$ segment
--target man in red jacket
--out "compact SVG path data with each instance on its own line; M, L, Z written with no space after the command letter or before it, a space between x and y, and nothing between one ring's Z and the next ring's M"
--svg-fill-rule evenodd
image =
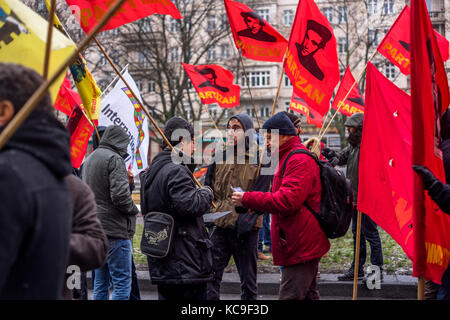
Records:
M279 300L302 299L319 299L316 280L320 258L329 250L330 246L329 240L320 227L318 221L305 206L305 202L314 210L319 211L321 194L321 187L319 167L311 157L305 154L294 154L289 157L283 175L280 169L290 153L296 149L306 149L301 142L291 121L284 113L280 112L272 117L263 125L263 129L267 130L267 145L273 154L279 152L279 163L274 175L272 192L234 192L232 198L234 203L255 210L270 212L272 216L271 230L273 259L275 265L283 266L279 295Z

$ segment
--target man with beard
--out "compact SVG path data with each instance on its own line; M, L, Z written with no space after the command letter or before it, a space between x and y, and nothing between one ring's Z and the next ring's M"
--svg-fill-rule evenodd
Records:
M354 251L355 251L357 216L356 203L358 196L358 181L359 159L360 149L363 127L363 113L355 113L344 123L349 134L348 138L349 146L338 153L328 148L324 148L322 153L331 163L339 165L347 165L347 169L346 173L347 177L352 183L354 199L354 213L352 219L352 230L354 242ZM359 262L358 279L364 278L364 266L366 259L366 240L369 242L371 250L371 257L370 255L371 264L378 266L381 271L381 280L383 280L383 275L382 271L383 261L381 241L376 224L372 219L363 213L361 223L360 253ZM354 277L354 257L352 264L349 270L343 275L337 278L341 281L351 281Z
M325 48L327 42L331 40L332 34L326 27L313 20L307 20L307 27L304 38L301 44L295 43L297 50L299 60L303 67L307 69L314 77L321 81L324 79L324 74L318 65L313 55L319 50Z

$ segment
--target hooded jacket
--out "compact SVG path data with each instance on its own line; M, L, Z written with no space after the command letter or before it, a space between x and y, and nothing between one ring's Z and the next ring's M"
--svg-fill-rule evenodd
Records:
M62 124L50 113L34 111L24 122L0 152L0 299L57 299L61 297L69 254L69 242L72 224L72 206L70 192L63 178L71 173L70 147L70 137Z
M126 166L124 160L127 156L127 147L129 143L129 138L125 131L119 126L110 126L105 131L98 147L86 160L83 166L82 173L83 180L92 190L95 196L97 207L97 214L105 233L109 238L116 239L131 239L135 232L136 216L139 212L131 197L131 193Z
M218 227L227 228L235 228L238 217L235 207L231 200L232 191L231 186L240 188L245 191L251 190L255 181L258 167L257 164L249 164L250 156L249 151L251 142L246 136L245 146L246 150L245 159L245 163L238 163L238 158L236 152L236 147L232 152L234 158L232 163L226 163L226 150L218 155L223 157L221 163L212 163L208 168L205 179L205 184L213 189L214 193L214 200L217 206L212 212L233 211L228 215L216 220L215 223ZM253 121L247 114L243 113L234 116L229 119L227 126L232 119L236 119L242 124L244 131L253 129ZM261 228L263 216L261 214L256 221L255 227Z
M153 284L189 284L206 282L212 280L212 258L211 251L212 243L209 238L202 216L209 211L213 198L213 194L209 188L197 188L192 173L185 165L172 162L172 151L164 150L154 157L150 167L144 173L140 175L143 187L141 194L141 207L144 214L154 211L169 214L174 218L174 232L172 248L165 258L154 258L148 257L150 275Z
M285 173L283 177L279 166L284 163L291 150L306 149L301 143L299 137L294 136L281 146L279 152L280 161L275 173L271 192L245 192L242 200L243 206L260 211L267 211L272 214L271 231L273 261L275 265L288 266L306 262L322 257L330 249L330 242L321 228L318 221L306 207L303 203L308 203L313 210L318 211L320 206L321 192L320 169L314 160L306 154L294 154L287 160Z

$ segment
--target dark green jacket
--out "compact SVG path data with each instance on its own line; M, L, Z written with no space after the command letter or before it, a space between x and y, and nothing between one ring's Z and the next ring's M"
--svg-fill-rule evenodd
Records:
M82 174L83 179L90 187L94 193L97 205L97 215L107 236L111 238L126 239L131 239L135 233L136 215L140 212L132 200L126 166L124 160L127 156L127 147L129 142L129 138L125 131L119 126L111 126L106 129L99 146L87 159L83 165Z

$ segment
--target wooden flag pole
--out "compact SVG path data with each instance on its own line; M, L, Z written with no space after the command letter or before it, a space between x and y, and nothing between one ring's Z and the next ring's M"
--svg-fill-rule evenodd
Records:
M257 110L254 101L253 96L251 91L247 73L245 67L242 55L241 49L238 49L239 53L240 61L242 66L245 79L249 93L251 101L257 122L259 130L260 128L261 130L261 126L258 115L257 114Z
M319 141L321 141L321 140L329 128L334 119L340 110L342 106L347 99L353 89L359 81L360 81L366 70L368 63L373 59L377 52L377 50L375 50L368 60L366 64L349 90L345 96L343 100L343 103L339 105L338 109L336 111L323 132L319 135Z
M100 22L94 27L86 38L82 41L77 49L66 59L49 79L45 80L43 84L39 87L9 123L0 135L0 151L7 142L34 109L48 91L48 89L66 69L69 64L85 49L96 33L98 33L115 13L119 10L121 6L126 0L117 0L114 4L102 18Z
M221 136L221 133L218 127L217 126L217 125L210 112L207 106L203 104L203 105L205 108L210 119L211 120L214 127L219 133ZM221 138L222 144L225 144L225 141L224 143L222 136Z
M361 223L362 215L361 211L358 210L357 215L357 230L355 246L354 267L354 273L353 292L353 296L352 300L357 300L357 287L358 283L359 267L360 246L361 236Z
M48 75L50 59L52 43L52 39L53 33L55 14L56 0L51 0L51 6L49 12L49 16L48 27L47 32L46 47L44 62L43 77L48 80Z
M147 109L124 78L114 63L106 52L103 47L97 39L94 36L93 38L98 47L114 70L119 77L124 83L126 87L127 87L134 98L139 104L142 109L165 142L175 154L177 152L173 146L167 138ZM203 187L197 179L193 177L195 182L199 188ZM217 208L216 204L213 201L212 205Z
M418 281L418 300L424 300L424 294L425 288L424 290L425 284L425 280L424 276L419 276Z

